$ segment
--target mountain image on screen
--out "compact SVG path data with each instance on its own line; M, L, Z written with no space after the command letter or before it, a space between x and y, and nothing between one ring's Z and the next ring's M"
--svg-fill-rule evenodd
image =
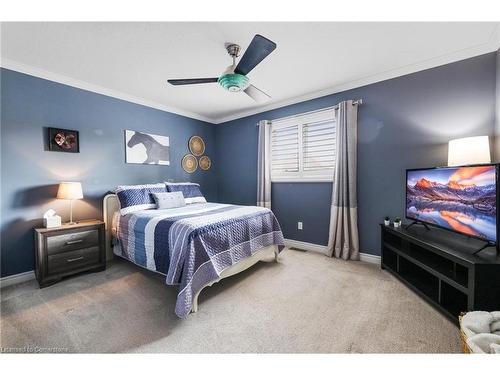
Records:
M407 175L406 216L409 218L436 225L465 234L481 238L489 241L496 242L496 196L497 192L496 181L496 166L475 166L473 167L458 167L421 170L408 170Z

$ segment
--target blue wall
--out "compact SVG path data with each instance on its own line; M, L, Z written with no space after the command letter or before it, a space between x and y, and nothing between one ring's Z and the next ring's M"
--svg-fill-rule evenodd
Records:
M217 162L213 163L212 170L208 172L198 171L191 175L182 170L180 162L182 156L188 152L187 143L190 136L196 134L204 138L207 148L206 154L214 159L215 147L215 125L82 90L8 70L2 68L1 73L1 243L1 276L5 276L32 270L34 262L33 238L32 227L40 225L43 212L52 207L67 221L69 213L69 205L67 201L56 200L57 184L62 180L82 181L85 199L74 203L74 219L102 218L102 198L106 192L120 184L132 184L164 181L168 179L179 181L193 180L200 183L208 200L217 200L216 174ZM126 164L124 150L124 129L128 129L169 136L171 166ZM46 128L50 126L78 130L80 134L80 153L74 154L45 151Z
M58 182L65 180L83 181L85 199L75 203L75 219L102 218L101 201L104 194L117 185L162 181L167 179L198 181L209 200L254 205L256 200L257 122L262 119L273 119L334 105L342 100L360 98L365 100L359 111L358 192L361 251L378 255L378 223L384 215L394 216L404 214L404 169L446 164L447 141L452 138L495 133L495 96L497 56L493 53L444 66L281 108L218 125L214 125L7 70L1 68L1 277L33 269L33 251L32 228L41 224L42 213L51 207L68 220L68 203L54 199ZM273 209L281 223L286 238L320 244L327 244L331 190L331 185L326 183L274 183L272 193ZM125 164L124 159L123 129L137 130L170 136L172 166L163 166ZM187 141L192 134L200 134L206 141L208 154L214 162L211 172L196 171L192 176L182 171L180 160L187 151ZM45 151L46 128L50 126L80 130L80 154L75 154ZM297 230L297 220L305 223L302 231Z
M466 136L483 135L493 136L495 119L495 77L496 53L491 53L466 60L281 108L221 124L216 129L218 170L218 200L229 203L256 204L257 121L264 119L274 119L334 105L343 100L362 98L365 103L359 108L358 121L358 194L360 246L363 253L379 254L379 229L377 225L385 215L404 217L404 199L405 169L410 168L447 165L447 143L449 139ZM326 183L272 184L272 207L282 226L285 238L325 245L328 239L329 214L331 198L331 185ZM303 221L304 230L297 230L297 221Z

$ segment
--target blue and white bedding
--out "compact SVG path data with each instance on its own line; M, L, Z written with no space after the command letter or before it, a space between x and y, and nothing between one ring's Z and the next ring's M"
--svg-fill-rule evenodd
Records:
M264 207L230 205L213 203L200 203L178 208L162 210L143 210L116 217L116 238L120 246L115 246L115 253L147 269L164 274L168 285L180 285L175 311L179 317L185 317L191 310L194 296L207 284L218 279L222 271L243 259L249 257L262 248L276 244L281 252L284 246L284 241L280 226L272 211Z
M166 188L169 192L182 192L185 199L186 204L199 203L207 203L207 202L200 189L200 185L196 183L188 182L181 183L165 182Z
M123 215L138 211L157 207L153 198L152 193L160 193L167 192L166 184L162 183L157 184L131 185L123 185L118 187L115 192L120 202L120 213Z

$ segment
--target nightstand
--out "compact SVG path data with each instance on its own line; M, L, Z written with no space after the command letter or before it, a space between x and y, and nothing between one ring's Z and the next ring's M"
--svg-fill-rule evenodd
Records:
M87 220L70 225L66 224L56 228L35 228L35 258L36 264L35 271L38 282L41 288L51 285L59 281L64 277L87 271L100 271L105 270L106 263L104 222L97 220Z

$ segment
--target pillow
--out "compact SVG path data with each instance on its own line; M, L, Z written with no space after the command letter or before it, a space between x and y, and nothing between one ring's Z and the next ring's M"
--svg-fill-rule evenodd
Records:
M123 215L137 211L147 209L156 208L156 205L152 196L151 193L157 193L166 192L166 188L164 184L146 184L144 185L138 185L118 186L115 192L120 203L120 214Z
M166 182L166 187L169 192L178 192L178 191L182 192L185 199L185 204L200 203L207 203L207 202L200 189L200 185L196 183L187 182L183 183L174 183Z
M184 197L182 192L178 191L179 192L170 192L156 193L152 193L153 198L156 204L156 209L168 209L182 207L186 205Z

